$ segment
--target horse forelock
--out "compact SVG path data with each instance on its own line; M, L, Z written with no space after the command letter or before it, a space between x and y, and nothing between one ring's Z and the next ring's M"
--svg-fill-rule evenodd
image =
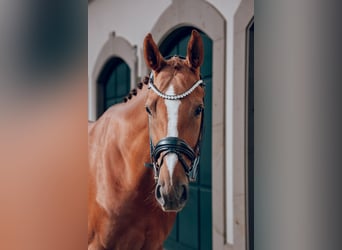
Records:
M178 57L175 56L171 58L171 60L170 58L168 62L171 67L174 67L172 68L176 70L180 70L185 66L184 64L184 60Z
M198 72L194 72L189 65L187 60L174 56L168 60L160 72L154 72L154 85L164 94L172 84L174 88L174 94L181 94L187 90L198 80L200 76Z

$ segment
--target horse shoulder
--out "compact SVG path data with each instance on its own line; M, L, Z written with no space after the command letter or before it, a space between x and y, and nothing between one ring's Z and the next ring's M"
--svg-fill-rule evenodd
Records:
M88 182L88 242L89 246L88 249L106 249L101 247L105 246L109 234L111 230L110 227L111 222L110 217L113 200L113 190L111 190L111 178L109 162L110 160L110 154L112 154L116 151L108 141L108 136L114 136L110 131L115 131L115 123L113 123L111 117L105 113L95 122L88 125L88 149L89 159ZM115 163L120 164L119 159Z

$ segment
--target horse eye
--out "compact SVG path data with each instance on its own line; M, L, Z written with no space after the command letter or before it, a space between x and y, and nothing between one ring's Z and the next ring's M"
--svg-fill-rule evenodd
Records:
M204 108L201 104L200 106L197 107L195 111L195 116L197 116L201 114L203 112Z
M146 106L145 109L146 107L146 112L150 115L152 115L152 113L149 107Z

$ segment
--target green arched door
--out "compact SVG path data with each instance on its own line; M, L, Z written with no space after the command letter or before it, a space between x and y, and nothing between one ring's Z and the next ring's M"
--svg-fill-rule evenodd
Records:
M172 231L164 246L168 250L207 250L212 249L212 211L211 172L212 152L211 154L212 122L212 41L207 35L200 31L203 40L205 53L204 62L201 68L201 72L202 78L206 84L205 109L205 121L204 119L205 132L201 149L201 157L199 174L197 182L190 184L190 195L189 200L185 208L178 214L176 222ZM170 34L162 43L160 47L160 51L164 57L173 55L186 56L187 45L193 27L181 27Z
M98 91L97 89L98 97L98 108L97 112L99 117L103 112L111 106L120 102L122 102L123 98L129 93L130 89L130 68L121 58L117 57L111 57L104 66L98 78Z

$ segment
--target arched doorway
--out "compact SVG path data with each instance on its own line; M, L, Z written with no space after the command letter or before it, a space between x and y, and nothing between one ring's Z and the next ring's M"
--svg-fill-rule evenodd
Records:
M211 228L207 228L211 235L212 239L212 245L207 249L222 249L227 245L226 230L227 232L225 218L227 218L228 212L233 210L226 207L226 193L230 190L225 180L227 173L226 156L225 133L225 115L226 111L225 102L226 87L225 76L226 54L226 22L224 16L212 5L204 0L173 0L169 7L161 14L151 30L151 34L159 46L167 37L180 27L189 26L196 27L205 33L212 40L212 105L214 112L212 112L211 141L212 166L211 177L212 181L211 185L212 215L211 219L212 221ZM142 72L149 73L146 67L143 63L141 66Z
M211 169L212 165L212 100L212 40L204 33L198 30L201 34L204 44L205 57L204 62L201 68L201 74L202 78L206 84L205 109L204 123L205 131L201 149L202 154L201 157L198 181L190 184L190 198L186 207L178 214L177 219L171 234L165 244L165 249L195 250L208 249L212 249L212 173ZM162 41L160 47L161 52L164 57L173 55L186 56L186 51L191 32L194 27L187 26L181 27L175 30Z
M97 80L97 95L98 93L97 100L97 118L107 109L111 106L122 101L125 96L129 93L130 89L130 74L131 74L129 66L119 57L111 57L103 67L101 71Z
M89 120L94 121L103 113L108 106L117 102L113 99L120 99L124 92L128 93L129 90L135 87L137 76L137 55L136 53L137 47L129 43L125 38L115 35L115 32L111 32L109 35L107 40L102 47L97 57L89 84L89 112ZM124 85L114 84L119 81L114 79L119 79ZM106 92L105 86L109 88ZM126 74L129 70L130 74ZM105 99L109 100L106 103ZM105 97L106 94L110 96ZM109 85L106 84L110 81Z

